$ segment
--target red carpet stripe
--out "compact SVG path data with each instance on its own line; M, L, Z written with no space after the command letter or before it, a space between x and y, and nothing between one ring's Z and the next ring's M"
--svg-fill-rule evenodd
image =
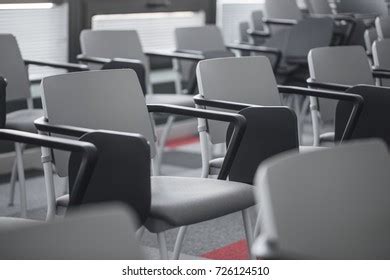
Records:
M166 147L171 148L175 148L186 145L193 144L199 142L199 137L197 136L192 136L190 137L180 138L172 140L167 142Z
M248 253L246 240L243 240L236 242L226 246L209 252L202 255L201 257L214 260L247 260L249 259L249 255Z

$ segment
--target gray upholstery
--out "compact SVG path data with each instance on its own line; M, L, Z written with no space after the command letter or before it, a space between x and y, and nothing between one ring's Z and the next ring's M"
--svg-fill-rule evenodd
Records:
M387 15L388 13L388 9L387 4L385 0L343 0L337 2L337 11L340 13L345 13L364 14L383 15Z
M372 46L375 40L377 40L378 36L377 32L375 28L369 28L371 29L367 29L364 34L365 47L366 47L367 54L372 55Z
M332 14L332 10L331 8L328 0L305 0L306 3L310 13L313 14L322 14L320 15Z
M1 246L0 255L0 259L35 260L102 260L108 259L115 260L121 260L142 259L143 255L138 247L134 232L134 219L128 209L121 206L99 206L71 214L68 218L53 223L36 225L36 224L10 229L0 228L0 242Z
M383 39L390 38L390 16L386 15L388 16L379 17L376 19L375 24L378 36L379 39Z
M148 140L151 147L151 154L153 158L156 150L154 132L145 103L145 99L136 73L132 70L108 70L106 71L91 71L80 73L73 73L44 78L43 81L43 106L47 117L52 124L71 125L95 129L102 129L125 132L138 133L142 135ZM55 153L56 163L56 169L61 176L66 176L67 172L68 156L60 152Z
M268 106L281 106L281 101L272 67L267 57L250 57L228 58L214 59L202 61L198 64L197 71L198 84L200 94L209 99L223 100L250 104ZM209 121L209 127L210 139L213 144L225 142L227 125L219 122Z
M270 241L284 254L305 258L334 259L390 259L390 189L388 185L390 181L390 158L386 145L378 140L369 140L340 146L312 153L284 155L264 162L258 170L256 184L256 198L260 205L262 213L262 235L257 241L253 250L262 256L267 248L266 243Z
M250 26L253 30L258 31L264 31L266 30L266 26L264 25L263 20L264 14L262 10L257 10L252 12L251 17ZM255 37L254 39L253 37L253 43L256 45L261 45L265 44L267 40L263 38L259 37Z
M375 41L373 45L373 55L374 65L380 68L385 69L390 69L390 58L389 54L390 50L390 38L388 39L381 40L379 41Z
M302 13L298 6L296 2L296 0L266 0L265 2L265 6L264 8L266 17L272 18L285 19L301 20L302 18Z
M7 101L11 101L15 100L26 99L30 97L30 85L27 70L21 55L16 39L13 35L9 34L0 34L0 44L1 48L0 55L0 76L5 77L8 83L7 90Z
M209 179L170 177L152 177L152 196L151 217L147 224L148 230L155 231L160 219L168 224L173 228L185 225L189 225L216 218L248 208L254 205L254 186L241 183L224 181Z
M370 64L365 51L363 47L359 46L344 46L340 47L328 47L318 48L311 50L308 56L309 69L311 78L318 82L342 84L352 86L359 84L363 84L374 85L374 81ZM326 122L334 120L335 116L336 102L329 100L321 99L320 102L322 120Z
M7 114L6 124L6 128L34 133L38 132L34 124L34 121L39 118L41 118L44 114L43 110L39 109L24 109L26 110L21 110L17 111Z

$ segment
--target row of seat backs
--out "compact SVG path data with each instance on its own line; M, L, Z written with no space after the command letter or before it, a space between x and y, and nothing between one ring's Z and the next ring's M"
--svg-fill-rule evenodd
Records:
M343 0L339 1L333 1L336 5L336 9L338 13L361 14L388 15L388 9L387 4L385 0ZM329 0L306 0L306 4L310 13L315 14L332 14L333 12Z

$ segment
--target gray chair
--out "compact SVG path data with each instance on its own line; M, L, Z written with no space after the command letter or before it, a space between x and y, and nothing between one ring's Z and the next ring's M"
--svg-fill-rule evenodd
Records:
M310 14L325 15L329 15L333 14L333 13L332 9L328 0L305 0L306 4L310 13Z
M384 16L376 18L375 22L375 26L377 31L378 37L378 39L382 40L383 39L390 38L390 16L386 15L388 16Z
M343 0L337 2L337 13L346 13L355 15L357 17L374 18L379 15L388 15L388 9L387 4L385 0Z
M181 85L176 87L176 94L159 94L153 93L152 85L150 81L151 74L148 56L144 53L138 33L134 30L118 31L120 30L83 30L80 35L80 39L82 54L79 58L83 62L88 60L94 64L96 70L96 64L100 61L99 65L105 64L113 59L128 59L141 61L145 68L145 76L147 92L145 96L147 104L152 104L157 103L194 107L192 96L186 94L182 94ZM170 116L167 121L160 141L158 149L159 161L158 165L160 166L165 145L169 135L170 130L175 120L175 116ZM181 80L176 83L181 83Z
M365 31L364 36L365 46L367 54L370 57L372 57L372 47L374 42L378 39L378 35L376 29L374 28L370 28Z
M18 110L7 114L6 128L30 132L36 132L34 124L34 120L43 116L43 110L34 108L30 90L30 83L27 71L26 65L30 65L47 66L64 69L71 71L78 71L87 70L86 66L75 64L46 62L29 60L23 60L16 38L10 34L0 34L0 75L4 77L8 81L7 94L7 102L22 101L26 101L27 109ZM24 146L17 143L15 144L16 158L12 170L10 200L10 205L13 205L14 201L16 179L18 176L20 191L21 216L26 218L27 212L27 202L25 180L23 162L23 152Z
M82 210L76 211L64 219L59 221L49 223L29 222L19 218L18 225L6 228L0 224L0 241L2 248L0 255L0 260L113 260L140 260L146 258L137 243L135 236L134 217L129 209L120 205L110 204L84 208Z
M261 165L256 176L256 197L262 212L262 233L256 241L252 251L261 258L280 259L328 259L332 260L355 259L365 260L370 259L390 259L390 190L388 186L390 179L390 160L388 150L385 144L377 139L338 146L333 149L329 149L303 154L286 154L268 161ZM306 176L309 169L311 176Z
M369 62L366 52L362 46L342 46L340 47L331 47L319 48L311 50L308 57L310 73L310 80L308 80L309 85L314 88L324 88L339 91L345 91L350 87L360 84L375 85L375 78L387 78L389 74L382 71L373 70ZM311 98L312 110L318 111L318 105L322 122L331 126L330 131L332 131L335 114L336 103L333 101L321 99L317 105L317 99ZM318 117L313 117L313 127L316 141L316 145L320 145L320 127ZM331 134L326 134L322 139L331 140ZM312 112L314 116L318 113Z
M185 107L161 105L146 105L142 90L135 72L131 70L109 70L105 71L94 71L56 76L43 79L44 105L45 112L50 125L68 125L94 129L98 128L124 132L141 133L148 141L150 145L150 158L154 160L156 153L155 137L149 114L159 112L185 115L200 118L206 118L235 123L235 129L223 168L226 174L221 179L226 178L244 131L245 118L239 115L198 110ZM253 185L217 180L194 178L152 177L152 200L151 213L145 226L149 231L157 233L160 246L161 258L167 258L167 251L165 239L165 231L173 228L205 221L242 210L249 244L252 240L247 208L253 206ZM58 172L67 173L67 157L59 153L56 157L56 168ZM181 243L175 251L175 257L179 258ZM71 110L60 110L65 106Z
M389 70L390 68L390 60L389 56L390 46L390 37L389 39L385 39L373 42L372 51L374 67L378 70L382 69L385 70ZM380 81L380 85L388 87L390 83L389 79L381 79Z

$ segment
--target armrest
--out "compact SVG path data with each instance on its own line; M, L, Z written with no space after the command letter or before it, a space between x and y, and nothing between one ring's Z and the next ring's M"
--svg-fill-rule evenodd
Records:
M307 81L308 86L311 88L325 89L326 90L337 91L344 92L350 88L352 86L347 85L332 83L330 83L318 82L313 79L309 78Z
M0 139L3 140L16 142L60 150L79 153L81 157L81 160L79 168L73 188L79 195L81 201L82 195L88 185L97 161L97 148L91 143L75 140L54 137L35 134L36 133L32 133L10 130L0 129Z
M77 137L79 138L86 134L94 132L96 130L91 129L72 126L60 125L51 125L44 116L34 121L34 123L38 131L56 134L73 137Z
M108 58L96 57L92 57L81 54L77 56L77 59L79 62L88 63L102 64L103 65L110 62L112 60Z
M341 141L342 142L351 138L353 132L355 128L363 108L364 100L362 96L354 94L347 93L343 93L332 91L319 90L313 89L296 87L282 86L278 86L279 92L286 94L294 94L313 97L323 98L342 101L347 101L353 103L353 108Z
M61 63L49 62L33 60L24 60L24 62L27 66L28 65L45 66L55 68L65 69L69 71L87 71L89 70L87 66L85 65L69 63Z
M221 112L183 107L179 106L163 105L148 105L149 112L158 113L164 113L178 115L189 116L204 119L226 122L232 123L234 126L234 132L229 145L221 170L219 174L218 179L222 180L226 180L230 172L232 165L237 153L246 129L246 120L244 116L237 114Z
M205 97L199 94L195 96L194 97L194 101L196 105L222 109L237 111L240 111L247 108L252 107L262 107L257 105L242 103L228 101L209 99L205 99Z
M373 73L374 78L390 78L390 69L383 69L375 67L372 71Z
M188 51L184 50L178 50L174 51L151 51L145 52L145 55L150 56L164 57L167 58L185 60L195 61L199 61L205 59L201 52Z
M271 18L263 18L263 22L270 25L279 25L292 26L297 24L298 22L297 20L289 19Z
M247 32L248 35L255 37L269 38L271 35L272 34L268 31L257 30L249 29L248 29Z
M274 70L278 69L282 56L282 51L276 48L267 47L263 46L256 46L248 44L228 44L225 46L229 49L234 50L246 51L262 53L271 54L276 56L276 61L274 66Z

